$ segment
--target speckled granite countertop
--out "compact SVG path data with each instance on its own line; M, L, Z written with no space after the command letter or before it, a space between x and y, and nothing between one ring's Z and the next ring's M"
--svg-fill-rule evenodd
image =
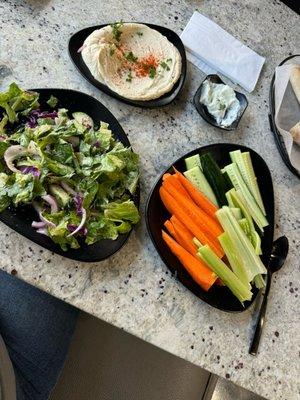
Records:
M54 255L15 233L4 225L0 224L0 268L74 305L143 339L270 399L299 399L300 356L299 351L299 202L300 188L299 181L287 170L278 153L268 125L268 89L274 67L289 54L299 52L299 17L279 1L252 0L168 1L148 0L143 10L139 0L94 1L90 0L48 0L38 1L0 0L0 81L2 89L14 79L24 87L60 87L76 89L91 94L102 102L113 112L125 129L134 148L141 156L142 211L148 193L159 172L175 159L195 147L210 143L228 141L248 145L262 154L272 171L276 197L276 235L285 234L290 238L291 249L284 271L275 276L269 302L266 326L263 333L259 355L255 359L247 353L252 334L255 312L254 308L241 314L227 314L211 308L195 297L171 276L157 254L149 238L143 221L120 252L105 262L94 264L82 264ZM125 105L101 93L82 79L68 58L67 43L71 34L83 27L118 19L151 22L164 25L180 33L195 9L208 16L267 59L256 90L248 96L249 105L237 131L233 133L222 132L207 125L198 115L192 104L192 98L204 74L188 64L188 79L180 99L164 109L143 110Z

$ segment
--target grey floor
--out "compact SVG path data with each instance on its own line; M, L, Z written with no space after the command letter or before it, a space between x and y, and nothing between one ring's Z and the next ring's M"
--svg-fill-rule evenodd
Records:
M237 386L222 378L219 378L215 387L214 391L212 395L211 400L264 400L263 398L251 392L245 390Z
M51 400L263 400L256 396L212 375L208 372L151 345L104 322L85 314L81 313L62 374L51 397Z

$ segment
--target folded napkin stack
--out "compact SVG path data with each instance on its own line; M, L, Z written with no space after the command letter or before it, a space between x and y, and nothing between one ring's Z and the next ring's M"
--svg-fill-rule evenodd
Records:
M194 13L181 35L181 38L187 51L187 59L206 73L209 74L218 72L227 77L242 87L249 92L253 91L255 87L265 60L265 58L259 55L248 47L243 44L215 23L198 12Z

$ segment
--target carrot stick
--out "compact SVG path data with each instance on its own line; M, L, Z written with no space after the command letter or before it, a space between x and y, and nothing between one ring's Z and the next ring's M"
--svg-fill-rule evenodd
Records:
M184 187L180 182L180 180L176 177L175 173L174 175L168 174L164 174L163 179L163 183L167 182L168 186L170 184L179 192L186 197L191 201L193 201L192 199Z
M197 251L196 247L193 242L193 234L188 231L179 221L175 216L175 218L171 217L171 222L175 231L175 232L179 239L179 240L176 241L190 253L190 254L194 255L198 252Z
M173 216L170 218L170 222L171 221L173 225L175 224L179 225L181 229L184 229L189 232L192 238L192 240L194 236L188 228L182 223L181 222L175 215L171 215Z
M205 263L198 259L193 256L188 252L174 240L168 234L162 230L162 237L168 246L172 253L176 256L193 279L197 283L206 291L213 285L217 277L208 267Z
M174 214L187 229L191 231L194 236L203 244L208 244L215 253L222 259L224 252L221 246L218 241L214 238L208 235L200 229L200 228L194 221L186 212L185 208L178 205L172 196L168 192L163 186L159 190L160 196L163 203L170 214Z
M175 236L176 236L175 230L173 224L170 220L166 220L164 224L165 228L167 229L170 234L171 235L177 240Z
M203 230L209 234L214 237L218 237L223 231L219 223L218 223L208 215L191 200L190 200L179 192L178 192L167 180L163 182L163 186L175 200L177 204L184 208L186 212L195 222Z
M215 214L218 209L209 199L190 182L183 174L178 171L173 167L178 178L180 182L185 189L196 204L201 208L209 215L214 219L217 221L217 216L216 218Z
M167 179L167 178L171 176L171 174L169 173L165 173L162 178L163 181Z

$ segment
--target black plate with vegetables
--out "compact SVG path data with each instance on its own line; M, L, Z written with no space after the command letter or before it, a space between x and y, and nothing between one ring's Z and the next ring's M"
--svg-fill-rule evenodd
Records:
M83 77L91 83L91 84L105 93L125 103L136 106L141 107L151 108L164 106L169 104L178 96L182 89L186 78L186 56L184 46L178 35L173 31L165 27L152 24L148 24L140 23L145 26L151 28L167 38L169 42L173 44L180 54L181 60L181 72L178 80L170 90L161 96L157 98L149 100L134 100L121 96L105 84L96 79L90 71L82 58L81 51L83 44L87 37L93 33L94 31L111 25L113 30L115 26L127 23L120 22L122 23L104 24L83 29L75 33L69 40L69 55L76 67ZM168 59L160 65L162 65L169 70ZM155 72L151 66L150 73ZM133 53L130 51L131 58L133 59Z
M146 210L146 221L150 236L162 260L179 281L202 300L214 307L227 312L240 312L246 310L254 301L260 288L265 285L264 279L272 248L274 229L274 195L271 174L264 160L253 150L244 146L232 144L212 144L195 150L178 159L159 177L148 199Z
M94 262L104 260L119 250L125 243L129 236L133 226L139 219L138 156L131 150L129 140L117 120L100 102L88 95L77 91L62 89L34 89L30 91L23 91L16 84L12 84L7 92L0 94L1 115L0 128L0 205L1 209L0 220L17 232L45 248L63 256L79 261Z

